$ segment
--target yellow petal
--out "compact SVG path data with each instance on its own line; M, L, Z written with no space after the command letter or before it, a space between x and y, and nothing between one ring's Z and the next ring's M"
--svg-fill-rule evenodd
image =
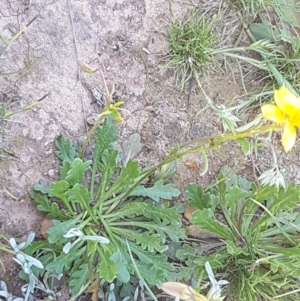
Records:
M266 104L261 107L261 110L264 118L276 123L284 123L284 115L280 109L279 108L279 107L273 104Z
M300 128L300 112L298 112L291 118L289 118L289 121L292 125Z
M290 117L292 117L298 112L296 111L300 111L300 99L295 96L289 89L282 85L279 89L274 91L274 96L275 102L282 112L286 115Z
M286 122L286 123L283 130L282 139L282 145L284 149L285 152L287 152L291 150L294 145L296 141L296 130L294 126L288 122Z

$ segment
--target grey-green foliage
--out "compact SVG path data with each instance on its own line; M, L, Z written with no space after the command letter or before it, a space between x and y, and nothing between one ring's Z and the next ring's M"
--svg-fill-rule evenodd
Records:
M17 297L11 294L8 290L7 285L4 281L0 281L0 300L11 301L24 301L24 299L22 298Z
M77 157L77 153L71 142L61 136L56 142L57 149L56 153L61 160L59 180L48 184L44 183L35 185L31 193L32 200L39 210L45 213L48 218L54 219L53 226L47 230L48 240L34 243L27 249L29 254L36 254L48 272L62 273L68 276L72 294L76 296L91 279L101 278L111 283L115 278L124 283L128 282L134 271L128 252L126 241L127 239L139 270L144 279L151 285L160 285L162 281L175 279L174 268L168 261L164 252L168 249L167 240L177 241L185 235L181 225L181 220L175 207L170 207L167 202L158 202L163 199L170 199L179 195L179 190L170 184L166 184L161 180L155 183L149 183L145 181L145 171L141 170L138 162L133 160L128 157L123 164L119 151L115 149L114 144L118 139L117 128L113 123L111 118L107 118L102 126L98 128L94 140L95 144L92 161L84 161Z
M7 292L7 288L4 282L0 282L0 300L2 296L6 301L15 300L19 301L22 300L26 301L29 300L35 300L33 294L36 290L40 290L47 294L51 300L56 300L57 295L53 287L50 288L48 281L54 278L60 279L61 275L45 273L44 277L43 282L36 276L40 272L44 272L44 267L41 261L25 253L25 249L32 244L35 237L35 233L30 233L26 241L18 244L14 238L10 238L9 242L11 247L15 253L14 261L22 268L19 274L20 278L26 281L26 285L23 285L21 289L24 295L24 299L22 298L16 298Z
M177 251L177 256L185 265L181 270L181 277L187 279L198 277L204 267L206 261L209 261L214 271L223 274L222 278L229 281L228 298L236 298L241 301L256 300L258 295L260 300L274 300L271 298L283 295L275 300L299 300L299 293L292 294L299 286L297 280L300 276L300 241L299 237L300 221L300 214L295 210L300 200L300 186L290 182L285 189L267 185L262 187L257 187L255 183L236 175L228 168L221 171L209 190L205 191L202 187L195 184L189 184L187 191L187 195L190 200L190 205L197 209L192 215L191 222L209 233L205 237L210 237L206 243L185 245Z

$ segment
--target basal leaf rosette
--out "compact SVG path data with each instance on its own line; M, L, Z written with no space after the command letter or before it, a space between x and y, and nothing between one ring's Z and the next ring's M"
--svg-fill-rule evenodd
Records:
M296 131L296 127L300 127L300 98L296 96L285 86L281 86L279 89L274 91L274 96L275 104L266 104L261 107L263 117L275 123L282 124L283 126L282 141L282 145L285 152L290 151L293 147L296 141L297 135Z

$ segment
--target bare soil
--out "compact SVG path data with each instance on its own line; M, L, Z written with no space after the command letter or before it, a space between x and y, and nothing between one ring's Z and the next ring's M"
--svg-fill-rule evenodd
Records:
M16 115L1 125L5 134L5 144L16 156L9 159L2 158L1 167L1 185L19 200L13 200L3 189L0 195L0 233L17 238L24 238L32 231L40 237L40 223L43 217L31 204L28 193L31 187L41 179L50 180L57 180L58 168L58 161L54 154L54 140L61 134L74 139L86 134L86 117L101 110L93 101L91 94L83 86L78 75L78 62L87 64L95 69L100 68L104 74L109 87L115 84L117 94L125 102L124 107L132 113L130 119L120 127L121 140L128 138L132 133L139 133L142 138L143 149L139 156L142 164L148 166L164 157L173 146L200 137L222 132L220 121L214 112L210 109L197 116L198 111L206 105L206 99L199 90L194 88L188 105L188 91L180 91L175 84L173 71L163 69L163 56L166 52L166 32L170 15L167 1L155 0L79 0L72 1L38 0L2 0L0 4L0 35L7 41L32 20L36 18L21 36L0 58L1 73L16 72L15 74L0 77L0 94L5 95L11 100L11 108L20 108L44 97L34 109ZM204 177L200 176L202 168L202 157L195 154L185 159L195 163L197 168L191 168L183 162L179 164L174 183L182 190L181 202L187 202L184 193L187 184L191 182L207 185L222 166L228 165L234 168L237 173L253 177L251 164L246 161L238 146L228 142L220 149L209 152L209 171ZM204 89L216 104L225 104L230 102L232 98L244 94L238 71L234 80L231 72L225 73L219 69L202 78ZM17 277L17 268L13 263L10 256L1 254L6 270L0 270L0 279L6 281L11 291L19 295L20 282ZM298 168L297 147L290 157L283 156L285 169L289 171L290 178L299 181L300 175ZM173 1L173 14L180 17L194 5L190 1ZM257 163L262 171L271 166L272 158L266 149L260 154ZM83 80L104 86L99 71L92 74L83 74ZM233 15L229 8L223 25L227 31L230 27L225 21ZM238 30L230 32L230 40L235 40L239 34ZM205 2L196 1L198 9L207 9ZM256 89L255 76L247 80Z

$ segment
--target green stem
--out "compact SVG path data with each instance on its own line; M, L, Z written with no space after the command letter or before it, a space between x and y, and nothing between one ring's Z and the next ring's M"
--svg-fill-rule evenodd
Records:
M103 113L100 114L98 119L97 121L89 131L86 138L85 139L81 149L80 156L81 160L82 159L84 158L84 154L87 146L93 134L99 125L102 123L106 116L110 114L109 112L104 110Z
M193 144L197 144L201 146L204 146L210 143L214 143L218 140L220 140L220 143L230 140L236 140L240 138L249 137L251 137L260 134L264 134L271 131L278 131L282 129L282 125L271 124L273 125L263 126L259 128L251 129L242 132L230 133L232 132L227 133L214 135L206 137L196 139L192 141L186 143L180 146L180 149L189 147L193 145ZM197 147L192 148L196 150ZM184 151L187 152L188 154L188 151Z
M76 213L75 204L73 203L71 203L72 205L72 207L71 207L70 202L69 202L67 198L65 200L61 199L71 214L72 215L74 216L75 211ZM72 208L73 207L73 210Z
M259 134L263 134L272 131L278 131L282 129L282 125L271 124L273 125L264 126L259 128L251 129L242 132L234 133L227 133L200 138L186 143L178 147L179 151L173 151L162 160L162 161L151 168L147 169L144 174L140 177L136 183L131 186L127 192L123 194L118 201L114 202L113 207L107 210L106 213L108 214L123 200L127 198L134 189L144 181L157 170L163 166L185 156L189 154L197 153L204 149L211 149L226 141L231 140L235 140L246 137L251 137ZM186 148L190 149L180 151L180 150ZM197 145L193 147L196 143Z
M105 208L107 208L107 206L108 206L115 203L116 202L120 201L123 197L124 196L124 192L123 194L121 194L113 198L106 201L105 204ZM105 210L104 207L103 210Z
M93 159L93 166L92 170L91 183L90 190L91 198L94 199L94 188L96 175L97 169L97 163L100 157L97 151Z
M149 230L161 230L161 226L150 222L140 221L123 221L121 222L113 222L109 225L111 230L114 231L118 232L119 231L121 226L129 226L143 228Z
M123 217L123 212L117 211L116 212L109 214L102 215L103 219L105 219L106 221L110 220L108 221L112 222L119 219L121 217Z
M9 249L3 245L0 245L0 250L11 254L15 255L15 252L14 251Z
M149 294L152 298L154 301L158 301L156 297L146 282L143 278L137 266L134 258L133 257L130 246L127 240L126 239L127 248L129 252L129 253L133 266L138 278L142 281L145 287Z
M229 227L230 227L233 238L233 239L240 238L244 243L245 241L244 239L233 222L234 218L235 217L231 217L229 212L226 208L225 191L222 190L222 183L220 182L219 188L220 202L220 206L223 214Z

